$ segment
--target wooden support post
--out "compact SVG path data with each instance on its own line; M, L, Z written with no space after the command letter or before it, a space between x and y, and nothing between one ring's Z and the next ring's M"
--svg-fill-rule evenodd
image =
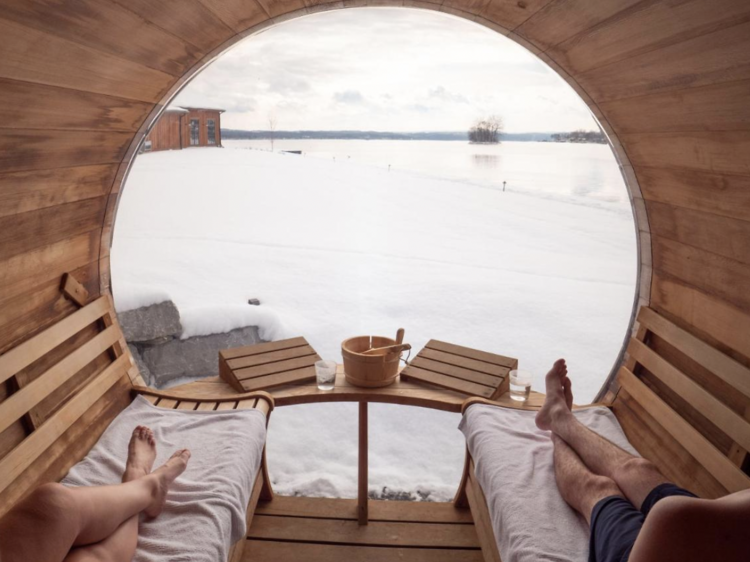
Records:
M358 469L358 521L359 525L368 525L368 403L364 401L359 403L359 446Z

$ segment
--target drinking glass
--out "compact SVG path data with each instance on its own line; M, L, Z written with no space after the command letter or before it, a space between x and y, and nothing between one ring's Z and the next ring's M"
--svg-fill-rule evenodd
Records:
M533 376L531 372L520 370L511 370L509 374L510 378L510 398L517 401L524 401L528 400L530 393Z
M318 389L323 390L332 390L335 384L336 368L336 361L328 361L322 360L316 362L315 365L316 376Z

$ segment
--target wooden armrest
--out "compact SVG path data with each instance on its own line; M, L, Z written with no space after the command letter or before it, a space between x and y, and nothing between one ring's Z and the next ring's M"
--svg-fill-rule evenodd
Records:
M538 410L541 406L533 405L526 405L523 403L514 404L509 401L501 402L495 401L480 397L470 397L463 402L461 408L461 412L463 415L469 406L476 404L481 404L507 408L512 408L526 410ZM611 409L611 404L603 402L597 402L585 405L573 405L573 410L578 410L603 406Z
M133 390L136 394L156 397L162 399L166 399L179 401L206 402L236 402L251 399L263 399L268 405L269 409L269 413L274 409L275 405L274 398L268 393L263 391L259 391L240 393L229 395L198 396L154 389L150 387L140 386L134 386Z

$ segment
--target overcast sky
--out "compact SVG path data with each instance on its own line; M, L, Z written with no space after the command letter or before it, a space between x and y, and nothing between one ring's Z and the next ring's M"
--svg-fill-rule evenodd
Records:
M503 118L506 132L561 131L598 128L585 105L568 85L532 54L505 37L472 22L432 11L396 8L358 8L321 13L286 22L247 39L217 59L185 88L173 104L224 108L223 128L268 129L269 116L275 115L278 130L322 129L327 130L350 129L388 131L464 131L479 117L496 114Z

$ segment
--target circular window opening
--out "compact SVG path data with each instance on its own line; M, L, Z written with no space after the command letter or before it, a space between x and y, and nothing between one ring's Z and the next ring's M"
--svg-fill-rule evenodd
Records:
M368 8L325 13L293 20L250 38L219 58L185 88L153 127L133 165L119 207L112 253L113 289L118 312L141 320L131 340L158 387L217 373L215 348L303 335L323 358L339 360L342 340L359 334L393 335L402 326L416 353L432 338L520 359L519 366L535 374L534 388L543 389L543 375L557 357L567 357L578 403L588 403L598 393L619 353L632 313L637 267L635 230L628 196L616 159L586 106L568 85L534 56L501 35L453 16L417 10ZM371 407L371 484L376 493L447 499L456 488L463 458L463 439L456 429L458 415L390 406ZM281 492L308 495L353 495L356 481L356 431L339 422L343 417L356 427L356 413L350 404L283 408L276 415L268 442L274 484ZM303 463L295 453L303 441L315 452ZM497 144L491 134L495 116L501 125ZM152 317L139 314L155 303Z

